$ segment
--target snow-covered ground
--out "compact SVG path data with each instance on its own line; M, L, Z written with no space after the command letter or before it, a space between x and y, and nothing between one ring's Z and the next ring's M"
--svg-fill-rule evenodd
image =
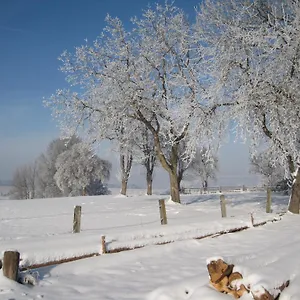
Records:
M0 201L0 251L15 249L20 250L23 266L93 253L101 253L101 236L105 234L108 249L148 245L144 248L113 254L108 254L64 264L45 267L38 270L40 278L39 285L31 288L13 283L1 276L0 281L0 299L149 299L153 300L186 299L225 299L229 297L209 289L206 262L207 257L222 255L226 260L245 267L244 274L249 274L249 280L260 280L253 272L260 275L272 285L290 278L293 284L285 290L285 299L291 299L292 294L298 299L300 295L297 287L300 283L298 267L300 263L297 253L300 249L300 238L297 234L300 223L299 216L285 215L280 221L240 232L217 237L198 240L194 238L224 230L251 225L249 213L253 213L255 223L273 219L277 213L284 211L288 200L287 196L273 195L273 214L265 214L266 193L242 193L226 194L228 217L222 219L219 204L219 195L187 195L182 197L182 205L166 202L168 225L160 226L158 199L165 197L160 195L148 196L137 195L136 191L133 196L123 197L118 195L89 197L10 201L6 200ZM74 205L82 205L82 232L78 234L71 234ZM154 245L170 241L177 241L166 245Z
M0 186L0 200L4 200L9 199L9 194L12 187L10 186Z

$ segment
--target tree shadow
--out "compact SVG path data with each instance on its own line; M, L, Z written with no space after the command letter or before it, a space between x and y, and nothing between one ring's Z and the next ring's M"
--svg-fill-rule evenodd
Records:
M26 270L26 269L20 272L22 276L24 276L28 274L30 274L37 279L38 283L40 281L46 282L48 277L49 279L51 276L51 270L55 268L58 264L52 264L54 265L45 266L43 267L30 269Z
M267 199L267 193L259 192L261 193L224 193L227 205L233 208L237 208L244 205L251 204L253 207L253 204L263 211L265 210ZM184 195L181 200L182 205L188 205L206 203L212 202L215 204L220 201L220 194L203 194L199 195ZM271 197L272 204L271 205L273 211L281 211L287 207L289 199L289 195L283 193L277 192L272 192Z
M181 197L181 204L186 205L190 205L196 203L202 203L212 201L214 202L220 200L218 199L219 195L220 194L203 194L199 195L192 195L194 196L188 195L183 195L183 197Z

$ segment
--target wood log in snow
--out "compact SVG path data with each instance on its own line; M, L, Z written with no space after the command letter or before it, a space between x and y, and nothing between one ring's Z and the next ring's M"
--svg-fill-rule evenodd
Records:
M254 300L275 300L280 299L280 295L283 290L287 287L288 287L290 282L288 281L287 281L284 283L279 287L277 287L269 291L267 289L260 285L252 287L251 292L252 295Z
M279 299L281 292L289 285L289 281L283 283L280 287L276 287L269 290L261 285L250 286L245 286L245 283L243 281L243 275L238 272L233 272L234 265L228 264L221 258L215 258L207 261L207 267L210 278L210 284L217 290L222 293L230 294L237 299L241 297L246 293L250 292L254 300L275 300Z
M210 261L207 265L208 271L210 278L210 282L212 286L220 292L233 295L236 299L240 297L239 293L236 289L232 289L229 283L229 279L231 274L232 274L233 268L234 266L226 263L221 259L220 258L215 260Z

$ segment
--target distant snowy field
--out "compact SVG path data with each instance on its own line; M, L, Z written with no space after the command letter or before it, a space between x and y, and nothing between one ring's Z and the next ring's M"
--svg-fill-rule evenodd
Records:
M0 200L4 200L9 198L9 193L12 187L10 186L0 186Z
M273 219L278 213L285 211L288 200L287 196L273 194L272 214L265 214L266 193L234 193L225 195L227 203L227 218L221 218L219 194L201 195L182 195L182 205L171 203L166 195L145 196L143 190L129 190L129 197L119 196L115 190L111 196L102 196L27 200L0 200L0 251L16 249L20 252L23 266L93 253L101 253L101 236L105 234L108 249L145 246L141 249L106 255L39 269L40 284L32 288L15 284L0 276L0 299L90 299L148 299L152 300L211 299L229 299L227 295L219 294L208 287L208 277L206 267L206 259L211 256L220 255L229 260L244 266L249 274L253 271L259 271L274 282L290 279L295 280L286 291L286 299L291 299L292 295L299 295L296 283L300 286L298 278L300 273L297 269L300 264L300 256L294 254L300 251L300 237L297 233L300 225L299 216L286 215L278 222L232 234L199 240L192 239L225 230L251 225L249 213L253 214L255 223ZM73 209L75 205L82 205L82 231L78 234L72 234ZM158 201L165 197L168 220L168 225L160 225ZM176 241L163 246L154 244ZM279 267L281 272L275 272Z

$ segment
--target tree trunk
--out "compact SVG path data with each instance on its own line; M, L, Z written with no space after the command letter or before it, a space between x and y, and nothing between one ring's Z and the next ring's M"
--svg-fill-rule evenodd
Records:
M300 173L298 168L297 172L296 177L293 184L288 209L288 211L295 214L299 214L300 204Z
M180 203L180 195L178 185L177 175L178 153L178 145L174 145L172 146L171 155L169 162L167 161L166 157L163 152L160 143L159 138L157 133L154 133L154 137L155 149L157 156L160 162L162 167L168 172L170 180L170 190L171 200L175 202Z
M206 180L208 179L204 180L203 185L203 189L206 193L208 189L208 180Z
M121 192L119 192L123 195L127 195L127 185L128 181L126 179L122 178L121 188Z
M177 172L169 172L170 182L170 193L172 201L175 202L180 203L180 195L178 183L178 179Z
M178 189L180 193L182 190L181 186L181 182L183 178L183 173L179 172L179 174L177 175Z
M152 191L153 181L152 174L149 174L148 172L147 177L147 195L152 195Z
M132 165L133 158L131 153L126 153L128 154L120 154L120 159L121 177L121 192L119 192L123 195L126 195L127 193L127 186L130 173Z

